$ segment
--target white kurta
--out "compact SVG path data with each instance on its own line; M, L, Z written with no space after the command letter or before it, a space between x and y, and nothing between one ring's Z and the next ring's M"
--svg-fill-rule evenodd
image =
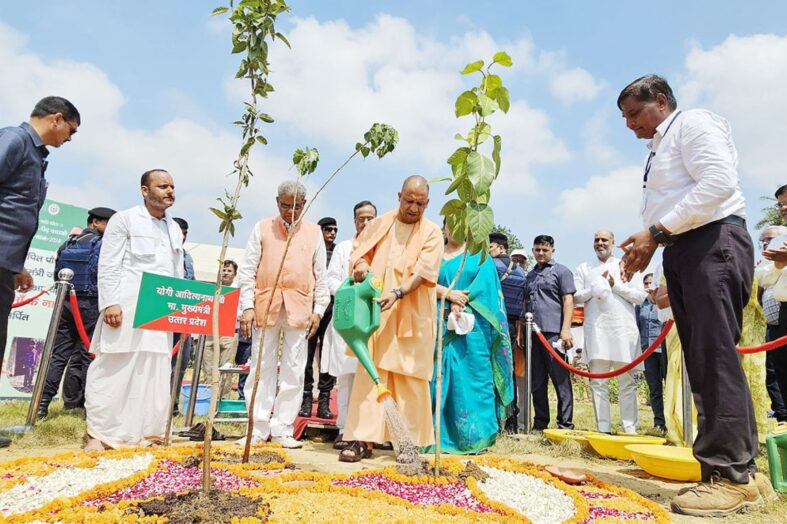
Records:
M164 437L169 399L170 354L172 343L172 333L136 329L132 327L142 273L149 272L168 276L183 277L182 233L169 214L162 221L152 217L143 205L114 214L109 222L103 238L99 262L98 284L100 312L111 305L121 305L123 317L120 328L111 327L100 319L96 327L90 349L98 356L88 369L85 396L85 403L88 434L113 448L148 444L148 437Z
M575 286L577 290L574 297L576 303L584 304L585 308L583 361L587 363L591 372L605 372L630 362L640 353L639 333L637 328L634 305L642 303L646 297L640 273L636 273L629 283L623 283L620 274L620 261L613 256L605 262L598 260L580 265L575 272ZM620 409L623 432L631 434L637 433L637 396L634 370L618 375ZM611 432L611 414L609 398L608 379L590 379L589 384L592 392L598 432ZM602 274L606 272L613 277L614 287Z
M580 264L575 271L575 286L577 290L574 296L575 303L585 305L583 362L587 363L595 359L629 363L641 353L634 306L642 303L647 297L640 274L636 273L629 283L623 283L620 274L620 260L615 257L609 257L605 263L597 260ZM613 277L615 284L612 288L602 275L606 270Z
M331 322L325 334L321 356L320 371L336 377L355 373L359 361L353 356L348 355L347 345L338 333ZM350 256L353 248L352 240L345 240L337 245L334 249L326 276L329 291L332 297L349 275Z

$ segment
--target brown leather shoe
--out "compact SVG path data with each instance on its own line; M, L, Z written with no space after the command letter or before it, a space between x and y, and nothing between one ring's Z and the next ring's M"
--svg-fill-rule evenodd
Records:
M761 496L765 502L770 502L777 499L778 497L772 485L768 476L760 472L756 472L753 477L753 480Z
M763 499L758 490L756 483L752 480L745 484L738 484L714 475L709 483L701 483L693 488L689 489L673 498L670 505L673 512L698 517L722 517L734 514L740 511L746 511L763 505Z

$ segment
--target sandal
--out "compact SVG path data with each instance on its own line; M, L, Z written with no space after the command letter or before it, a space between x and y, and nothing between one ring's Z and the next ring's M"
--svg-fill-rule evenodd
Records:
M215 428L212 428L211 441L221 441L226 440L226 437ZM199 441L203 441L205 436L205 428L203 427L198 434L192 435L188 440L197 442Z
M349 444L350 445L339 453L339 461L343 462L354 463L366 458L370 458L372 455L372 451L365 442L358 441L354 441Z
M343 435L339 434L335 440L333 445L333 449L339 450L343 450L346 449L350 446L351 442L343 439Z
M184 437L200 436L204 435L204 423L200 422L193 426L188 430L180 431L178 434L179 436Z

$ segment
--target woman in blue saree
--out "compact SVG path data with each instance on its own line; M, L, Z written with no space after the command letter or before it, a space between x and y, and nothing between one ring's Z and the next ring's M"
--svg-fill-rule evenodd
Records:
M446 294L446 316L465 312L474 315L474 327L466 335L460 335L444 326L442 363L434 363L442 366L442 384L440 445L442 452L453 454L470 454L482 452L495 443L498 433L513 408L513 363L501 287L493 260L488 256L480 263L480 254L468 255L453 291L447 294L447 289L459 271L466 245L455 242L445 227L447 241L437 287L438 299ZM436 366L431 385L433 414L436 408ZM424 451L433 451L433 446Z

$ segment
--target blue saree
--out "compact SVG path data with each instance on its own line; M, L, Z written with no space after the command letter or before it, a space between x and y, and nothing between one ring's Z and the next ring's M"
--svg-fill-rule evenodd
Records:
M479 266L480 255L467 256L464 267L454 289L469 291L469 302L466 310L475 316L474 330L465 335L457 335L452 331L444 330L442 364L441 433L440 437L441 451L453 454L469 454L481 452L495 443L498 432L503 426L512 406L514 386L512 353L508 337L508 330L502 293L498 276L493 260L489 257ZM463 256L441 261L439 284L448 287L458 271ZM430 384L434 414L436 407L435 385L437 370L435 366L435 374ZM434 446L425 449L425 453L433 451Z

